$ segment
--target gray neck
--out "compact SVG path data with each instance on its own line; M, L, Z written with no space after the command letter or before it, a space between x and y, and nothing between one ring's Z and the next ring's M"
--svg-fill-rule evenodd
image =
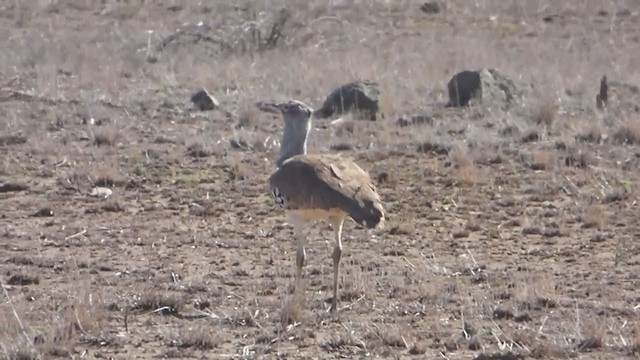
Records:
M310 121L303 122L301 121L285 121L283 137L282 136L280 155L275 165L279 168L283 162L291 157L307 153L307 138L312 125Z

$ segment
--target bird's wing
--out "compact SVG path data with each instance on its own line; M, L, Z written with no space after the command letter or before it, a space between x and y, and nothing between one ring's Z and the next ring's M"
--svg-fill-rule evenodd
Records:
M323 154L315 154L313 155L301 155L293 157L285 162L270 178L270 185L272 189L276 189L283 198L286 207L290 209L321 209L328 210L338 208L348 213L355 221L368 227L374 227L385 217L379 195L368 174L353 161L337 155Z

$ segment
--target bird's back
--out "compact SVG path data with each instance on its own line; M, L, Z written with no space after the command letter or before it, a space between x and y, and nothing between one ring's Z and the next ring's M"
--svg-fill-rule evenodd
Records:
M280 200L282 205L289 210L320 210L324 211L341 210L348 214L357 223L369 228L374 228L384 221L384 212L379 195L368 174L354 162L350 159L330 154L297 155L285 161L279 169L271 176L269 181L271 189Z

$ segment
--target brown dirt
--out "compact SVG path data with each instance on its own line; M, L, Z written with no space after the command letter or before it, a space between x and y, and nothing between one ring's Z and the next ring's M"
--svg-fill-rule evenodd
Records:
M484 359L550 358L615 359L636 357L640 348L638 278L640 266L638 194L640 142L637 59L640 55L639 5L621 1L488 1L449 1L439 14L425 14L416 1L278 1L209 2L76 1L7 1L0 5L0 264L3 292L0 296L0 359L87 358L333 358L346 357ZM307 293L291 295L295 246L281 210L272 201L265 183L277 156L281 119L255 110L255 102L295 98L317 106L335 86L357 77L379 81L385 94L385 120L334 127L318 120L309 145L314 153L343 148L377 179L388 217L388 227L368 234L350 222L345 227L345 252L340 282L341 310L335 318L326 313L331 287L332 232L322 223L308 229ZM514 79L522 96L511 109L477 106L467 109L444 109L447 80L459 70L493 66ZM220 100L222 110L201 113L190 108L189 96L203 86ZM266 38L280 10L275 3L289 8L291 15L274 47ZM611 88L607 110L595 109L601 75L607 75ZM434 122L400 128L398 118L429 113ZM90 195L97 185L114 191L108 198Z

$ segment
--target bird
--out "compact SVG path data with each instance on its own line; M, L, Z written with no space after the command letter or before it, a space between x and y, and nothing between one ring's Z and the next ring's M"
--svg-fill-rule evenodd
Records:
M349 218L366 229L384 228L385 214L380 196L369 174L349 158L330 153L314 154L307 154L307 141L311 128L314 109L302 101L290 100L276 105L281 112L284 123L280 153L276 163L276 169L269 178L269 186L275 202L284 210L289 222L293 227L293 233L297 246L296 258L295 291L299 289L306 256L305 250L306 242L304 231L305 226L316 221L327 221L334 231L335 243L332 255L333 265L333 294L330 312L334 314L337 310L338 278L342 253L342 232L344 221Z

